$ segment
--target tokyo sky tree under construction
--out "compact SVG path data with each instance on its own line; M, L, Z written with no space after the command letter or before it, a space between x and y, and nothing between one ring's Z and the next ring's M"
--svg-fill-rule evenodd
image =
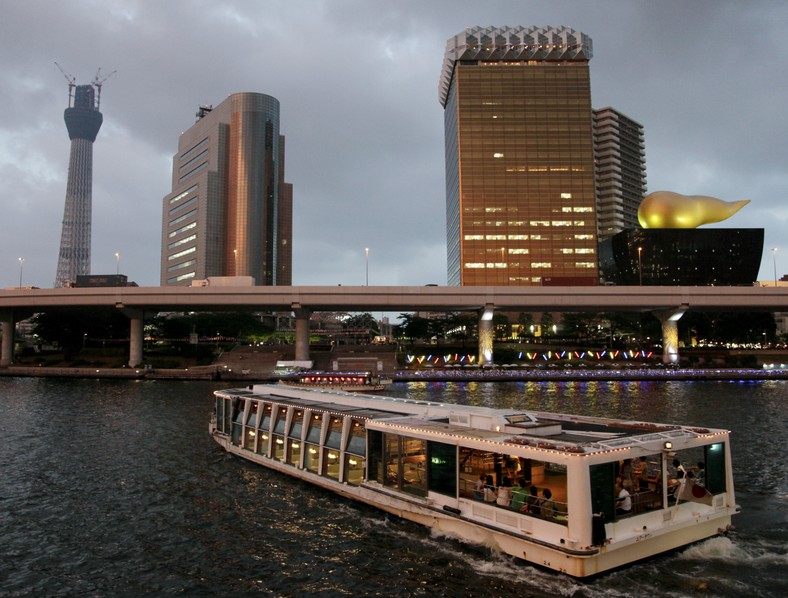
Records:
M63 114L71 142L66 194L60 246L55 283L55 287L68 286L77 276L90 274L91 252L92 176L93 144L103 121L103 116L99 110L101 85L108 77L101 78L98 72L93 82L83 85L76 85L74 78L64 73L69 83L69 105Z

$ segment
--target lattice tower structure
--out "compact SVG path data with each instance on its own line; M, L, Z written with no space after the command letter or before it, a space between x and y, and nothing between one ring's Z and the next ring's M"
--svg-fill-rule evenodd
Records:
M98 108L95 84L75 85L73 104L64 111L64 118L71 142L66 194L56 278L54 287L66 286L76 279L77 275L90 275L91 257L92 180L93 144L104 119Z

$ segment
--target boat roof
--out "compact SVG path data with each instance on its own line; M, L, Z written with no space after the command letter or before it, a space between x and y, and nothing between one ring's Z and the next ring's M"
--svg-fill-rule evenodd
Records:
M726 430L555 413L493 408L399 398L350 392L333 389L297 388L284 385L257 385L248 388L217 391L218 395L259 398L280 404L365 419L367 428L414 435L463 437L464 441L491 442L567 454L590 454L637 449L632 456L670 449L672 444L684 444L700 439L699 444L708 444L712 437L725 437L730 433Z

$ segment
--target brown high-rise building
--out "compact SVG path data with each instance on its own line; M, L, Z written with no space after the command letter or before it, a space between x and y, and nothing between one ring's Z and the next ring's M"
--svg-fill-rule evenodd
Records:
M445 119L448 284L453 285L598 285L597 234L592 111L588 62L593 52L590 37L565 27L474 27L448 39L439 88Z
M290 285L292 281L292 185L284 181L284 137L279 134L279 101L274 97L257 93L235 93L216 107L204 106L199 109L197 122L180 136L178 152L173 159L172 192L163 199L161 285L189 285L193 281L219 276L251 276L257 285Z

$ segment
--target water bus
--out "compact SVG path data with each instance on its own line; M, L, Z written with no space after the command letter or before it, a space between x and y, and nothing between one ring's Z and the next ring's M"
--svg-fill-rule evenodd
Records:
M735 503L728 430L724 430L507 409L497 409L393 398L385 396L271 384L215 391L215 410L210 423L211 436L228 452L459 539L484 546L578 578L591 576L725 532L738 508Z
M386 386L392 382L387 376L379 375L368 372L340 372L300 371L282 379L280 383L294 386L311 388L336 389L351 392L374 392L384 390Z

